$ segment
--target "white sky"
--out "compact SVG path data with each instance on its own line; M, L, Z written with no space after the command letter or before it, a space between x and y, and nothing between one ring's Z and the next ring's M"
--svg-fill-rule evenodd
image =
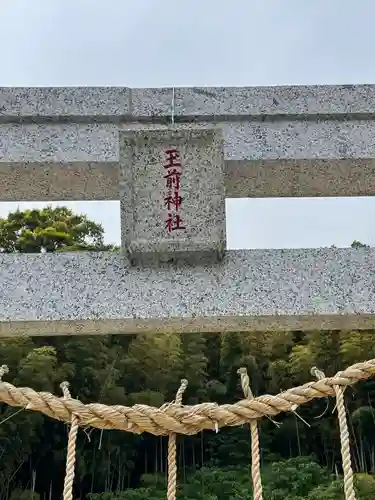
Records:
M32 86L109 85L137 87L182 86L250 86L257 85L375 83L374 49L375 45L375 0L367 0L177 0L32 0L0 0L0 39L1 53L0 86ZM230 248L282 248L291 247L348 246L355 239L375 245L375 224L372 219L375 209L375 200L371 198L227 200L228 244ZM64 202L105 226L107 242L119 243L120 223L118 202ZM0 216L4 216L19 205L21 209L39 205L35 203L0 203Z

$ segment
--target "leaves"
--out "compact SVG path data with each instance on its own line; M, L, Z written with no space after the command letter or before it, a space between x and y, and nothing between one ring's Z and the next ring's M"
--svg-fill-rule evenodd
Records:
M54 208L48 206L42 209L26 210L22 212L18 210L9 214L7 218L0 218L0 251L8 253L12 252L33 253L61 251L92 250L109 250L114 248L110 245L104 246L104 231L103 226L88 219L86 215L76 215L69 208L61 206Z
M264 488L264 498L271 500L305 500L316 487L318 491L343 491L341 483L338 488L328 472L317 464L312 458L306 457L276 462L264 468L262 476ZM251 475L248 467L243 466L233 467L216 467L212 466L202 468L194 473L189 474L184 483L180 485L177 495L178 500L204 500L208 499L225 500L242 500L252 498L252 492ZM90 500L129 500L164 499L166 495L166 488L165 481L155 482L155 478L150 478L145 482L141 481L141 487L136 489L128 489L122 492L110 494L102 493L90 495ZM315 500L316 496L312 496L310 500ZM329 497L319 497L330 499ZM336 496L331 499L336 500Z

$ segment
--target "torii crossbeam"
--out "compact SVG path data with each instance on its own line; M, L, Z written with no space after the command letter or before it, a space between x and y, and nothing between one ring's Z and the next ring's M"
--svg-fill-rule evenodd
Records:
M244 197L369 196L375 195L375 85L357 86L144 89L112 88L0 88L0 201L121 200L122 253L0 254L0 335L64 335L175 331L180 332L297 329L370 329L375 327L375 249L254 250L226 251L225 224L225 198Z

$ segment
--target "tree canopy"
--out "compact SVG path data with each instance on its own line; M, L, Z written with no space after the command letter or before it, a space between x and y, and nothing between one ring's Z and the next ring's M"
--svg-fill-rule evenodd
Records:
M104 245L104 230L102 225L90 220L83 214L76 214L69 208L62 206L54 207L48 206L44 208L12 212L5 218L0 218L0 251L7 253L15 252L30 253L85 250L113 250L113 245Z

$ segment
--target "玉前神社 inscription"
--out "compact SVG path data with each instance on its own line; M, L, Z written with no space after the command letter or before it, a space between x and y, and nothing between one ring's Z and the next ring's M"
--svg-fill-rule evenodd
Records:
M169 234L177 230L185 230L180 211L183 199L180 192L182 169L180 150L174 148L170 148L165 151L166 158L166 162L164 165L164 169L166 169L166 174L163 176L166 181L166 188L167 190L164 197L164 203L168 211L166 223L164 224Z
M161 264L180 261L198 264L204 261L217 261L222 257L226 244L225 213L224 158L222 134L219 129L199 128L154 128L120 131L120 159L121 179L120 186L121 208L122 248L132 264L137 265Z

